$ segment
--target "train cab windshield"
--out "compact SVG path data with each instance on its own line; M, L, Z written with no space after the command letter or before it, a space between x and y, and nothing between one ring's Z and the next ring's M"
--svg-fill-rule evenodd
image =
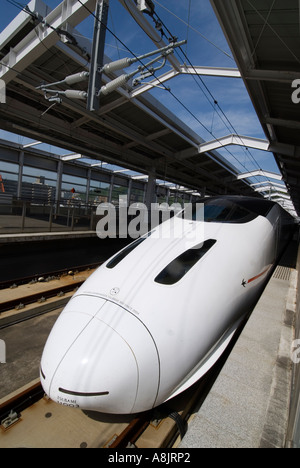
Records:
M259 215L266 216L274 204L264 200L259 200L256 202L251 201L247 198L238 197L233 199L228 198L217 198L203 199L198 203L193 205L192 214L192 221L201 221L217 223L238 224L247 223L258 217Z

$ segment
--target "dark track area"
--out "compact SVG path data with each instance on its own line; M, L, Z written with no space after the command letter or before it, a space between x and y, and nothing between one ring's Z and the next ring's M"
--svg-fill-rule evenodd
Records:
M128 244L131 239L110 239L102 240L98 238L72 239L67 238L66 240L56 240L37 242L31 242L11 244L0 244L0 282L20 279L24 277L36 275L41 275L65 268L70 269L80 266L104 261Z

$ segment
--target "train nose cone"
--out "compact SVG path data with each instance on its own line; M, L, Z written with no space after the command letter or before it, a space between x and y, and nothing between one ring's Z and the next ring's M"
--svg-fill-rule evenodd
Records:
M127 414L144 410L143 405L152 407L156 397L158 385L158 377L148 388L144 388L141 382L146 371L147 362L141 361L141 347L148 338L144 337L146 328L133 316L119 307L103 300L100 307L99 298L96 312L90 309L90 313L84 313L68 310L62 314L50 335L43 354L41 365L41 381L45 391L51 399L63 405L106 413ZM134 327L133 333L141 336L140 346L127 334ZM152 342L151 349L153 354L154 347Z
M49 395L52 400L67 406L77 407L87 410L94 410L113 413L130 413L133 408L137 394L138 380L138 370L133 352L123 338L106 324L94 318L89 323L75 341L65 355L56 370L51 382ZM72 320L72 315L68 318Z

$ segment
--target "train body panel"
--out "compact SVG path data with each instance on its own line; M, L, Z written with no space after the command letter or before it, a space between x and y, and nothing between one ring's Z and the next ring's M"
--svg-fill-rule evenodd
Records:
M206 217L202 221L175 217L121 251L97 270L76 293L55 325L45 349L41 366L41 380L47 394L58 403L110 413L135 413L157 406L187 388L208 371L224 351L237 327L247 316L263 290L281 248L282 212L278 205L268 202L259 208L259 213L265 209L265 216L250 210L251 198L239 205L233 198L221 199L208 203ZM63 329L67 337L63 338Z

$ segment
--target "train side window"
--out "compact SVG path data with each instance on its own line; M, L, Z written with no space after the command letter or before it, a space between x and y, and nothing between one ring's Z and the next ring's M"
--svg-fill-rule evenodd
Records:
M165 285L171 285L175 284L182 279L195 264L204 257L209 250L214 246L217 241L212 239L204 242L199 248L189 249L174 260L155 278L155 282Z

